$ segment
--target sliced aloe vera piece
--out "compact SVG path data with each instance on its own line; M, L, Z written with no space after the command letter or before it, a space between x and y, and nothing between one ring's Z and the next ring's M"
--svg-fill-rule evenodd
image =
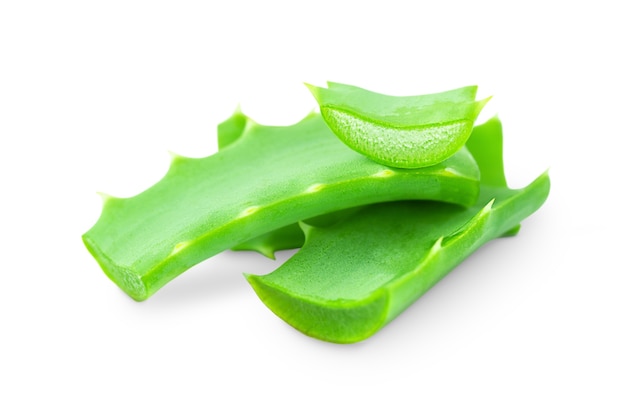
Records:
M399 314L481 245L508 232L541 206L549 194L549 177L545 173L523 189L509 189L504 181L502 166L501 131L499 122L494 120L474 131L476 138L467 145L476 150L477 160L484 174L479 201L469 208L434 202L400 202L379 204L365 207L357 214L328 228L317 228L305 225L306 240L302 249L275 271L263 276L247 275L248 280L261 300L278 316L297 329L310 336L335 343L354 343L370 337Z
M232 247L231 249L237 251L255 251L269 258L274 259L276 251L292 249L301 247L304 241L304 235L298 223L292 223L288 225L262 234ZM221 150L233 143L242 136L248 124L255 124L252 120L241 111L239 106L230 117L219 124L217 129L218 149Z
M439 93L415 96L402 96L398 97L375 93L358 87L336 83L328 83L328 88L308 86L320 106L320 110L326 122L336 135L348 146L379 163L392 167L411 168L419 168L440 163L458 151L468 139L476 119L489 98L475 102L476 87L472 86Z
M260 235L298 221L340 209L378 202L405 199L433 199L466 205L473 204L478 192L478 168L470 153L464 149L442 164L419 170L392 169L374 162L347 148L329 129L319 114L312 114L295 125L281 127L263 126L247 121L243 132L230 140L223 150L206 158L175 157L166 176L144 192L129 198L106 198L100 217L93 227L83 235L83 241L109 278L135 300L144 300L185 270L215 254Z
M282 250L294 249L301 247L305 240L303 232L298 222L267 232L232 247L231 249L235 251L254 251L260 253L268 258L275 259L275 252ZM230 117L218 125L217 135L218 139L218 147L220 150L233 143L242 136L248 124L255 124L252 120L242 112L239 106ZM338 221L352 213L360 207L356 207L351 209L336 211L306 220L316 226L327 226Z

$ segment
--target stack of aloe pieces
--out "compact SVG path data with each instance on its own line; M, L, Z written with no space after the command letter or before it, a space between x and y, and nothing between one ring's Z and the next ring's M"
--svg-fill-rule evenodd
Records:
M292 126L261 126L238 110L218 127L219 152L204 158L174 157L166 175L152 187L131 198L104 197L104 206L97 223L82 236L86 246L110 279L135 300L144 300L192 266L227 249L254 250L272 258L277 250L302 248L279 268L268 275L245 275L259 297L275 314L306 335L336 343L352 343L366 339L392 320L470 254L491 239L517 233L521 221L539 209L548 196L550 183L546 172L522 189L510 189L505 182L502 154L502 126L497 117L475 126L475 121L488 99L476 101L477 88L472 86L434 94L398 97L380 94L349 85L328 82L328 88L309 87L319 105L319 112L311 114Z

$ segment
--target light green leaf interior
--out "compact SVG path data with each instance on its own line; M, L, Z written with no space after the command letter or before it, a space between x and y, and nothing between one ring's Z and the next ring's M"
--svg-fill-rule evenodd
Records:
M382 164L394 167L417 168L433 165L443 161L461 148L467 140L472 130L475 120L489 98L475 102L476 87L465 87L440 93L415 96L397 97L376 93L357 87L334 83L329 83L327 88L308 86L320 106L321 112L326 122L336 135L351 148Z

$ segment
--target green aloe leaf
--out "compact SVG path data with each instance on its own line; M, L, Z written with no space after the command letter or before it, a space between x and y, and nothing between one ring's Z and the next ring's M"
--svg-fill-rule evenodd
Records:
M472 86L439 93L415 96L391 96L372 92L358 87L330 82L327 88L308 86L320 106L320 110L326 122L336 135L348 146L377 162L388 166L406 168L419 168L439 163L450 157L462 147L469 137L476 119L489 98L475 102L476 87Z
M298 223L292 223L288 225L262 234L232 247L231 249L237 251L254 251L260 253L268 258L275 259L275 252L281 250L295 249L301 247L304 242L304 235ZM248 124L255 124L252 120L240 110L239 106L230 117L219 124L217 129L218 149L221 150L233 143L242 136Z
M268 258L275 259L275 252L282 250L294 249L301 247L305 240L304 235L299 223L295 222L288 225L252 238L230 248L235 251L254 251L260 253ZM242 112L239 106L230 117L218 125L217 133L218 143L218 149L221 150L234 142L243 135L247 124L255 124L252 120ZM357 208L336 211L306 220L306 222L311 223L316 226L326 226L336 222L353 212Z
M233 136L221 143L225 147L216 154L203 158L174 157L168 172L159 182L136 196L128 198L106 198L100 217L93 227L83 235L83 241L109 278L134 299L142 301L189 268L211 256L245 241L295 222L342 209L379 202L406 199L428 199L445 201L462 205L471 205L477 197L479 170L469 151L464 148L442 164L419 170L391 169L366 158L345 146L329 129L319 114L311 114L295 125L281 127L263 126L238 116L231 121Z
M468 146L473 151L483 174L480 197L474 205L468 208L437 202L399 202L378 204L365 207L360 212L337 224L326 228L317 228L305 225L306 240L302 249L275 271L263 276L247 275L248 280L261 300L277 315L297 329L310 336L335 343L352 343L366 339L387 324L473 252L487 241L508 233L543 204L549 194L549 178L546 172L523 189L510 189L506 185L502 168L502 135L499 120L494 119L475 129Z

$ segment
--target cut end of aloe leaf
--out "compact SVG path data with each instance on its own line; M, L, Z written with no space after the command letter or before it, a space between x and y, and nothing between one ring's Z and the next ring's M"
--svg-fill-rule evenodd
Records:
M329 83L328 89L307 85L319 105L323 117L329 127L347 146L377 162L388 166L402 168L419 168L434 165L443 161L459 150L469 138L476 118L490 97L480 101L475 101L475 87L466 87L441 93L409 97L396 97L375 93L356 87Z
M146 285L140 276L132 271L112 264L106 256L97 246L90 237L85 234L81 237L84 244L88 250L99 264L106 276L119 286L129 296L136 301L145 301L150 295Z
M274 313L290 325L301 332L315 338L333 343L344 344L356 343L366 339L375 333L384 325L389 302L387 293L382 290L371 295L367 300L351 301L338 300L331 303L324 301L317 303L313 300L304 299L268 282L261 276L249 274L244 274L247 280L263 303Z
M388 166L402 168L417 168L431 166L443 161L448 158L461 148L469 136L473 126L473 121L465 120L444 123L439 125L421 126L409 128L400 128L388 127L382 124L371 122L341 110L329 108L322 108L322 114L331 128L348 146L375 161Z

